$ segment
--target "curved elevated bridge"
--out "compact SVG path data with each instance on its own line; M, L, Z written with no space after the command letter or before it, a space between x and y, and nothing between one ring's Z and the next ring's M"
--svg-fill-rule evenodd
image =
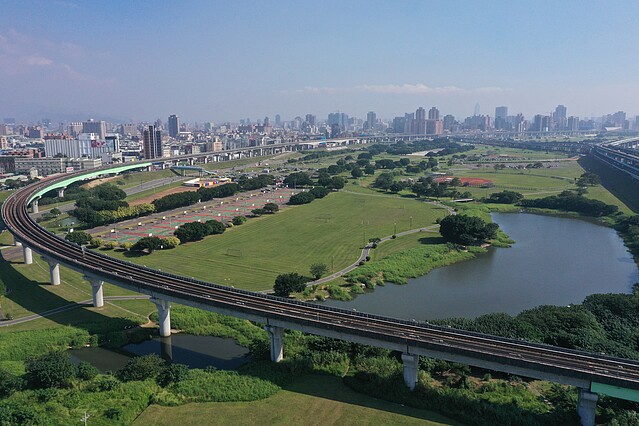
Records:
M39 226L27 212L28 204L49 190L66 186L72 180L86 178L90 173L78 173L57 178L41 181L16 192L2 204L1 215L17 244L22 244L25 264L31 263L34 250L49 263L52 285L60 285L60 264L82 273L92 286L94 307L103 306L102 286L104 281L150 296L158 308L160 321L160 335L170 336L170 303L178 303L262 323L270 336L272 361L277 362L283 358L283 331L288 329L380 347L401 352L404 365L404 381L412 389L417 381L419 355L468 364L477 367L576 386L580 389L578 411L584 425L593 425L597 392L639 402L639 362L458 330L296 301L227 287L163 272L109 257L69 242ZM116 172L117 168L105 168L90 171L91 176Z

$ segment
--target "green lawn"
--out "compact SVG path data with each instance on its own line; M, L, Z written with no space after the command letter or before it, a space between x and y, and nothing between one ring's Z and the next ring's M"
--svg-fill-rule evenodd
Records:
M344 425L457 425L461 424L436 413L383 401L357 393L344 385L340 378L328 376L306 376L296 381L285 389L264 400L249 402L211 403L196 403L175 407L150 406L135 420L134 425L174 425L183 423L187 418L190 425Z
M170 251L158 251L150 255L129 259L136 262L166 271L251 290L264 290L272 287L275 277L279 274L293 271L308 275L310 265L319 262L331 265L338 270L354 262L359 257L364 241L374 237L381 237L393 234L397 225L397 233L409 229L411 222L413 228L432 225L436 218L445 216L445 211L420 201L392 196L379 196L374 191L369 191L373 196L339 192L305 206L287 207L275 215L249 220L246 224L232 228L220 236L211 236L200 242L186 244ZM123 257L123 253L113 252L114 256Z

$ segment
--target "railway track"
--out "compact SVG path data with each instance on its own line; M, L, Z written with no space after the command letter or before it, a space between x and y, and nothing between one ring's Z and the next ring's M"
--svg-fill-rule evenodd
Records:
M103 255L64 240L39 226L26 211L33 193L64 178L39 182L16 192L2 204L2 217L8 228L19 241L41 254L76 269L116 284L121 283L142 293L180 300L194 301L215 311L218 307L227 311L242 312L255 317L318 330L330 330L344 336L361 336L381 342L390 342L414 353L456 354L472 360L490 360L501 365L514 366L532 371L548 372L564 377L639 390L639 362L611 357L601 354L593 354L447 328L301 302L222 286L162 272Z

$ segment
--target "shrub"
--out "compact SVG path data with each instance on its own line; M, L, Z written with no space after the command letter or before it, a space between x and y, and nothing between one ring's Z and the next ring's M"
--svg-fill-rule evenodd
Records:
M174 235L179 239L181 243L184 243L192 241L197 241L203 239L208 233L207 227L205 224L197 222L191 222L181 225L175 230Z
M91 248L98 248L102 246L104 242L102 239L98 238L94 238L90 241L89 246Z
M62 352L51 352L47 354L27 361L25 377L29 386L33 388L68 387L76 376L76 367L72 364L68 355Z
M238 226L246 222L246 217L242 216L237 216L232 219L232 221L233 225Z
M160 386L164 387L172 383L176 383L180 382L188 377L189 369L188 365L173 363L166 367L162 373L157 377L157 381Z
M276 277L275 284L273 288L275 296L287 297L293 292L302 292L305 288L306 278L299 274L294 272L292 273L281 274Z
M222 223L218 221L214 220L209 220L205 222L208 236L209 235L221 234L225 232L226 228L226 226Z
M136 252L141 252L146 250L150 253L161 248L163 245L163 239L155 236L149 237L143 237L138 240L130 249L131 251Z
M99 374L99 370L88 362L80 362L77 366L77 378L84 380L91 380Z
M179 238L175 237L165 237L167 238L163 238L163 243L164 249L171 249L177 247L180 243L180 242Z
M165 365L165 361L155 354L151 354L133 358L128 362L124 368L118 371L118 375L121 380L126 382L128 381L154 379L164 370Z

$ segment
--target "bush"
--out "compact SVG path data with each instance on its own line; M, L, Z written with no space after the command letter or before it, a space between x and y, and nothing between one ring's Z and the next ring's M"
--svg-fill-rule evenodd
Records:
M165 387L172 383L176 383L180 382L188 377L189 369L188 365L173 363L167 366L164 370L157 378L157 382L160 386Z
M268 203L264 205L263 210L264 210L268 213L275 213L279 211L279 206L275 203Z
M80 362L77 366L77 378L84 380L91 380L99 374L99 370L88 362Z
M163 238L163 243L164 249L172 249L176 247L180 244L180 242L179 238L175 237L165 237L167 238Z
M102 239L98 238L92 238L92 239L89 244L89 247L92 248L97 248L101 247L104 243L104 242Z
M158 375L164 371L165 365L165 361L155 354L151 354L133 358L128 362L124 368L118 371L118 376L123 382L138 380L155 379Z
M149 237L143 237L136 242L130 249L130 251L137 252L141 252L147 250L149 254L156 250L160 249L163 245L163 239L155 236Z
M69 386L71 382L76 376L76 367L72 364L68 354L61 352L51 352L47 354L27 361L25 376L29 386L35 389L56 387L60 388Z
M241 225L245 223L247 219L243 216L237 216L232 219L232 221L233 225L237 226Z
M226 228L226 226L222 223L218 221L214 220L209 220L205 222L208 236L209 235L221 234L225 232Z
M506 190L500 192L491 194L485 201L491 203L508 204L513 204L523 199L523 195L517 192Z

